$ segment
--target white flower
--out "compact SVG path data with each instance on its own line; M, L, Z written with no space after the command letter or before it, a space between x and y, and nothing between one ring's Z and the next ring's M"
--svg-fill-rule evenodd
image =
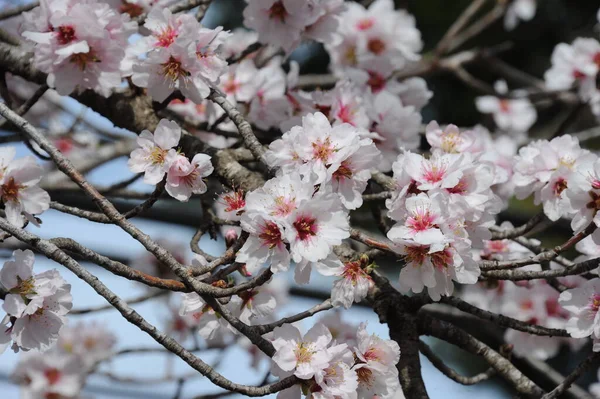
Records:
M476 105L478 110L483 113L488 113L493 115L496 125L502 130L506 131L527 132L537 119L537 113L535 108L527 98L517 98L515 99L501 98L489 95L476 98ZM504 90L500 90L500 94L504 94ZM505 83L500 86L505 88Z
M32 216L40 214L49 208L50 198L49 194L37 185L43 177L43 168L37 164L34 158L30 156L14 160L15 149L10 147L0 152L0 196L1 200L4 204L7 220L11 223L19 227L23 226L23 218L22 214L29 220L37 224Z
M416 244L430 245L434 248L444 248L446 240L439 227L444 221L440 200L441 196L435 196L431 199L425 192L420 194L407 198L405 202L406 212L404 217L405 221L404 225L398 224L391 228L387 235L393 241L398 241L412 239Z
M372 279L364 269L367 266L362 259L359 261L345 263L339 272L340 278L333 283L331 297L333 306L343 306L349 309L353 302L359 302L366 298L368 291L374 284Z
M154 134L150 133L148 130L144 130L138 137L137 142L140 147L132 152L128 164L130 169L136 173L144 173L144 182L150 184L158 184L163 178L177 157L177 152L173 148L178 145L181 135L181 129L175 122L162 119L156 128Z
M546 87L551 90L560 90L569 89L575 83L582 80L591 79L595 79L600 67L597 63L598 55L600 52L600 44L597 40L590 38L576 38L572 45L561 43L556 46L551 57L552 67L545 74Z
M357 333L357 346L355 349L355 353L359 360L367 365L370 369L385 373L396 370L396 365L400 358L400 349L398 344L392 340L384 340L373 334L369 335L366 329L367 323L361 323L358 328Z
M273 345L276 351L272 359L274 363L282 370L288 372L293 372L294 375L302 379L310 379L318 372L324 369L328 366L332 356L327 350L327 347L331 341L332 337L328 329L323 324L317 323L303 336L297 328L289 324L278 327L273 331Z
M42 305L45 297L49 296L55 293L57 289L64 281L59 277L56 270L46 272L33 276L33 266L35 259L33 252L29 250L15 250L13 253L15 260L6 261L0 273L0 283L8 292L4 300L3 308L10 316L17 317L34 314Z
M240 313L239 319L246 324L251 325L252 320L256 319L265 318L273 315L277 304L276 298L275 298L268 289L259 288L239 293L237 298L235 298L234 305L240 307L235 311Z
M205 154L196 154L190 162L186 156L181 155L177 155L167 172L166 189L170 195L180 201L188 201L192 194L201 194L207 191L207 187L203 179L212 173L214 169L211 163L211 157Z
M34 48L34 65L47 74L47 82L50 87L54 88L62 95L68 95L76 89L93 89L107 98L112 89L120 85L121 81L120 63L124 60L128 37L137 30L137 23L129 21L128 16L121 15L104 2L79 2L47 1L42 4L41 9L34 9L27 18L28 22L23 27L23 36L37 44ZM31 19L39 19L32 24Z
M327 349L331 357L329 366L322 370L316 372L314 378L320 388L311 395L317 399L328 399L333 397L348 398L355 397L358 384L356 371L351 368L354 363L354 356L346 344L340 344Z
M259 214L250 214L246 213L242 218L241 223L243 229L251 234L238 252L236 258L236 262L245 263L250 273L254 273L258 268L264 264L268 264L274 273L287 270L290 263L290 255L286 247L283 227L275 220Z
M579 287L563 291L560 295L559 302L561 306L572 314L566 326L566 329L573 338L583 338L592 335L596 338L600 338L600 317L598 311L600 307L600 279L597 278L587 281Z
M340 245L343 239L349 237L349 227L348 216L344 211L339 198L333 194L317 194L309 201L304 202L290 215L289 222L291 226L286 232L286 237L290 244L290 253L295 262L307 261L316 262L327 258L335 245Z
M79 356L56 353L46 353L32 352L24 355L17 366L17 370L13 373L13 378L23 383L24 397L33 398L77 398L83 386L86 371Z
M72 307L72 297L70 293L70 284L63 283L56 291L53 295L45 297L41 307L34 313L30 315L25 314L21 317L15 320L11 329L11 336L14 342L13 346L24 350L37 349L43 351L47 350L55 343L58 338L60 331L66 322L66 315Z

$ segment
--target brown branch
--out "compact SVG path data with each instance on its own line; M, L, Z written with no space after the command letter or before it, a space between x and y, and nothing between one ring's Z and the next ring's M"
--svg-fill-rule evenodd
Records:
M580 376L593 366L597 364L600 359L600 353L592 353L581 363L577 366L575 370L568 375L563 382L550 392L543 396L542 395L542 399L552 399L560 397Z
M419 343L419 350L436 368L449 378L458 383L464 385L474 385L480 382L485 381L497 374L495 369L490 367L485 371L471 377L467 377L460 374L450 367L445 364L442 359L438 357L428 345L421 340Z

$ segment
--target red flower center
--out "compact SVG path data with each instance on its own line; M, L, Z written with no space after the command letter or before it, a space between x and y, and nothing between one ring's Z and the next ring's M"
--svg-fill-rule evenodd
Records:
M383 53L386 49L386 45L384 41L378 38L372 38L368 40L367 46L368 50L374 54L379 55Z
M282 22L285 22L286 16L287 18L288 13L282 1L278 1L273 4L269 10L269 17L272 19L278 19Z
M303 215L297 217L295 223L294 221L293 226L296 230L298 235L298 239L304 241L310 239L310 237L316 236L318 229L316 222L316 218L311 217L309 216Z
M53 385L57 383L60 380L61 376L61 372L57 369L55 368L45 369L44 373L49 385Z
M71 43L76 38L75 35L75 31L73 27L71 26L60 26L57 31L58 35L58 40L59 44L64 45Z
M282 237L281 232L277 224L268 220L261 228L261 232L259 235L259 237L263 242L266 245L270 248L273 248L280 245L282 242Z

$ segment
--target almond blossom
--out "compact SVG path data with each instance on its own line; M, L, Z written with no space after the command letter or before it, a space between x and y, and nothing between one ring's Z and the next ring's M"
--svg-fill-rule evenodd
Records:
M156 128L154 134L145 129L137 138L137 142L140 147L132 152L128 164L129 168L135 173L144 173L144 182L148 184L158 184L169 170L177 158L177 151L173 148L178 145L181 135L181 129L175 122L164 119L162 119Z
M319 371L324 369L328 366L332 356L329 351L326 350L332 339L330 332L323 324L317 323L303 336L297 328L292 325L288 324L276 328L273 332L273 338L272 342L276 351L272 359L274 363L282 370L288 372L293 372L294 375L302 379L310 379Z
M600 279L597 278L584 282L580 287L564 291L560 294L559 303L566 310L571 313L571 317L568 321L566 328L567 332L574 338L582 338L591 336L595 339L600 339L600 317L598 311L600 307ZM597 351L595 347L593 351Z
M8 147L0 150L0 199L4 205L7 220L11 223L19 227L23 226L24 221L23 217L37 225L33 216L40 214L49 208L50 198L49 194L38 186L43 176L43 170L41 166L37 164L34 158L30 156L14 160L15 152L15 147Z
M25 23L22 29L24 37L36 43L34 62L37 68L48 74L47 82L50 87L54 88L62 95L68 95L76 89L92 89L107 97L112 89L120 85L121 81L120 65L125 56L124 48L127 44L127 38L136 31L137 25L129 20L129 15L119 14L106 3L94 1L83 2L54 0L44 0L42 7L32 10L28 19L40 21L41 17L47 21L46 26L36 23Z
M333 274L340 274L340 279L336 280L333 284L331 296L333 306L343 306L347 309L350 308L353 302L357 303L366 298L369 290L374 284L372 279L367 272L374 265L367 265L369 258L361 258L360 260L345 263L341 269Z
M166 187L166 191L173 197L180 201L188 201L192 194L202 194L206 192L207 187L203 179L212 173L214 169L211 163L211 157L205 154L196 154L191 161L186 156L180 155L176 156L167 172Z
M535 122L537 118L537 113L535 108L527 98L500 98L490 95L476 98L476 105L478 110L483 113L492 114L495 122L499 129L506 131L526 132ZM495 86L498 93L502 95L506 95L508 91L505 81L498 81ZM514 94L518 94L517 90Z
M537 5L537 0L516 0L510 4L506 12L504 19L504 25L507 30L512 30L516 27L519 22L519 20L524 21L530 21L535 16Z

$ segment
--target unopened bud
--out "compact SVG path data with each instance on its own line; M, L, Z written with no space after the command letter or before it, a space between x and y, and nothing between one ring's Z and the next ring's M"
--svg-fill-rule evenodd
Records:
M238 239L238 234L236 230L237 229L231 228L225 233L225 237L226 247L228 248L232 246Z

